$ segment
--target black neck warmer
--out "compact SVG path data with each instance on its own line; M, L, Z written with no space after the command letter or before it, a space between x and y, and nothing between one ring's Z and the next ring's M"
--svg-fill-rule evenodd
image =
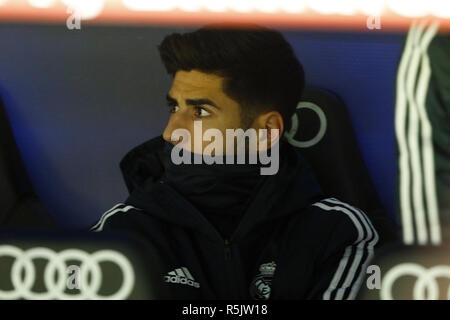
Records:
M234 160L234 164L227 164L225 156L222 159L224 164L206 164L203 160L201 164L193 164L193 153L187 152L191 158L191 164L185 164L175 165L171 160L171 153L174 146L166 141L164 148L163 159L164 172L161 179L175 189L199 210L209 221L223 237L229 237L235 230L252 199L267 176L260 174L261 164L236 164L237 156L233 156Z

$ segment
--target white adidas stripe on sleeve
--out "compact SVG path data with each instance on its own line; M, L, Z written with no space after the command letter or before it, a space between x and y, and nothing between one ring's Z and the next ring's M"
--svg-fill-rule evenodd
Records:
M342 212L348 216L354 225L358 233L358 237L354 243L346 247L344 254L340 261L337 269L328 288L323 295L323 300L328 300L332 299L332 294L335 293L333 299L337 300L348 299L355 299L363 279L365 269L373 256L373 249L379 238L377 233L367 216L360 210L346 203L340 201L334 198L328 198L312 205L327 211L338 211ZM355 247L355 253L352 257L352 248ZM367 253L366 257L363 261L363 257ZM339 284L343 281L342 285Z
M103 213L101 217L97 223L89 230L92 231L97 228L99 227L103 220L105 216L105 215L119 207L125 206L124 205L123 203L119 203L114 206L114 207Z
M141 210L141 209L134 207L130 205L126 205L122 203L119 203L109 210L102 214L101 218L99 220L89 231L98 232L102 231L106 221L109 218L115 214L119 212L126 212L131 209Z

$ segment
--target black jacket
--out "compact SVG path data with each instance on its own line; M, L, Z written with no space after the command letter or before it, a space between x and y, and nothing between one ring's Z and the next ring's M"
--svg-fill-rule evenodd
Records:
M378 240L378 235L364 212L332 198L323 199L320 189L309 167L300 155L297 149L285 143L280 150L280 167L277 174L268 176L256 193L231 239L224 239L200 212L170 186L160 181L163 169L160 156L164 141L160 135L140 145L129 152L120 163L121 169L130 194L126 201L118 204L106 212L91 230L125 232L152 242L160 253L166 270L161 279L169 289L173 298L179 299L355 299L373 253L373 249Z

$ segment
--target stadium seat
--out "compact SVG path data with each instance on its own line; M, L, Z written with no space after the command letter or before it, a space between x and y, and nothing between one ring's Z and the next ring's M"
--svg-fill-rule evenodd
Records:
M22 299L32 300L114 300L167 299L169 296L162 280L163 274L155 248L149 243L133 237L99 233L54 230L36 231L11 230L2 232L0 236L0 300Z
M0 228L10 228L51 229L58 228L52 216L40 201L34 190L14 139L14 136L0 96Z
M291 119L292 128L287 128L285 135L291 144L301 149L302 154L307 160L313 169L326 195L337 198L361 209L369 216L380 236L379 246L397 239L393 227L393 223L389 218L388 214L383 205L372 182L359 150L352 124L345 105L338 95L326 89L315 87L306 87L301 100L297 107L297 111Z
M450 248L448 245L436 246L413 246L397 243L384 248L377 255L368 268L367 272L367 276L362 286L358 299L365 300L450 300L450 257L449 252Z
M0 98L0 274L0 299L111 299L162 299L168 297L163 288L158 286L162 274L159 270L159 259L152 245L143 240L116 235L74 231L60 228L35 193L16 145L6 112ZM88 275L84 278L85 270Z

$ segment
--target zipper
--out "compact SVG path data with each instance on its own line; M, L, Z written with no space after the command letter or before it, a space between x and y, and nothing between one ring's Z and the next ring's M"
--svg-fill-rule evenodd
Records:
M206 224L215 234L217 238L221 240L224 244L224 258L229 280L230 288L230 297L237 297L239 293L238 289L235 283L236 283L237 277L235 273L235 269L233 265L232 256L231 244L231 240L227 238L225 240L222 236L211 224L196 208L192 206L193 212L199 219L203 220ZM169 194L171 197L178 198L182 198L178 201L185 201L183 198L175 196L178 194L172 187L167 184L162 180L159 180L160 184L171 191ZM233 233L232 238L236 237ZM240 224L242 224L242 220Z
M237 278L237 276L235 270L234 261L232 261L232 254L231 243L229 239L224 239L225 266L226 268L229 281L228 280L230 292L229 298L233 297L234 299L238 299L239 293L238 286L236 286Z
M224 240L225 250L225 260L231 260L231 254L230 241L227 239Z
M223 237L222 236L204 216L191 204L182 197L178 196L178 192L169 185L162 180L159 180L160 184L165 188L169 189L171 192L168 193L171 197L175 199L180 199L177 201L181 201L186 203L191 207L193 212L196 216L198 219L202 220L215 235L220 241L224 241Z

